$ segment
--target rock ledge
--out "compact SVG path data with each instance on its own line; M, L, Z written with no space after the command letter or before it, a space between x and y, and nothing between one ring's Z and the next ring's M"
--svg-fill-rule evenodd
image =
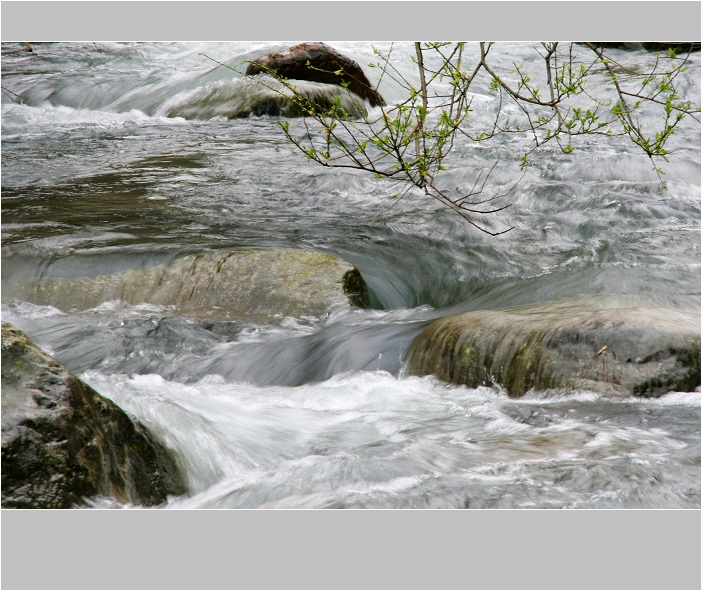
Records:
M558 304L499 310L473 311L441 319L428 326L413 343L408 354L408 372L418 375L434 374L447 381L472 387L500 384L513 396L521 396L530 390L565 389L593 390L607 395L657 397L671 391L692 391L700 385L700 316L696 314L658 308L626 307L607 307L599 309L590 303L567 302Z

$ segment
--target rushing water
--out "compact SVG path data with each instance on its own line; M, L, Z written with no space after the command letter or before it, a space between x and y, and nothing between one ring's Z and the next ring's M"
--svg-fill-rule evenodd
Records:
M135 416L178 453L187 470L191 494L168 502L171 508L556 508L687 508L700 506L700 393L670 393L656 400L608 399L587 391L560 394L533 392L514 400L497 388L471 389L403 374L403 356L415 336L434 318L465 310L505 307L573 298L614 296L675 309L700 310L700 136L697 124L685 125L673 139L675 151L666 169L669 192L662 196L648 160L622 141L581 143L573 156L545 149L508 197L513 207L484 220L492 229L515 228L498 238L480 234L446 209L412 194L392 208L394 188L357 171L324 169L306 161L285 139L272 118L224 119L167 117L175 105L191 105L214 90L235 98L240 80L202 55L233 64L274 43L39 44L33 53L5 53L2 64L2 315L91 385ZM252 247L295 247L337 255L357 265L369 285L374 309L342 312L304 322L288 319L278 326L170 317L167 308L109 302L86 312L66 313L11 297L15 285L38 278L95 275L164 262L186 253ZM512 139L487 147L459 144L451 157L448 183L468 185L499 155L500 163L490 179L497 191L519 178L518 160L528 140ZM680 86L692 98L700 96L700 55L695 53ZM362 64L375 60L369 43L333 43ZM477 89L475 119L486 123L496 100L484 89ZM500 59L532 60L534 50L525 44L506 45ZM398 67L411 77L410 47L399 43L393 50ZM402 97L400 88L383 79L379 90L390 101ZM622 60L648 63L649 53L617 53ZM114 507L108 499L95 499L96 507Z

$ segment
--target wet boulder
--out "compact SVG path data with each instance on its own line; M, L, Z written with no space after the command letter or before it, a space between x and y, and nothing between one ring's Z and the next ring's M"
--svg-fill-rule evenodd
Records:
M518 397L530 390L566 389L571 390L582 389L620 396L658 397L670 391L692 391L700 385L700 315L696 313L657 308L615 305L600 307L591 302L565 302L557 304L498 310L473 311L441 319L430 324L413 343L408 353L408 372L417 375L434 374L443 380L472 387L483 385L502 385L510 396Z
M301 117L307 114L307 107L313 104L315 108L321 112L328 112L334 109L348 119L362 118L368 114L364 101L359 97L338 86L313 82L296 82L295 87L300 97L295 97L292 91L273 77L266 76L257 80L249 79L239 79L206 85L187 95L177 99L164 111L167 117L180 117L191 120L206 120L215 117L224 117L230 119L254 116L289 117Z
M293 46L283 52L273 52L252 61L247 68L246 75L251 76L261 73L266 73L288 79L309 81L340 86L344 85L353 93L369 103L373 107L386 105L385 100L372 86L360 66L353 60L341 54L331 47L323 43L308 42Z
M3 321L2 326L2 508L68 508L82 505L90 497L105 496L126 503L150 506L165 502L168 495L180 495L186 492L185 478L174 455L151 436L147 430L118 407L71 374L54 359L34 345L22 331Z
M91 309L107 301L119 300L128 304L150 304L171 307L172 315L219 320L245 320L276 323L286 318L321 317L330 312L355 307L369 307L368 289L359 272L350 263L329 255L297 249L264 249L260 250L216 251L176 258L166 264L127 270L99 276L68 278L42 278L35 283L11 286L5 295L43 305L49 305L63 311Z

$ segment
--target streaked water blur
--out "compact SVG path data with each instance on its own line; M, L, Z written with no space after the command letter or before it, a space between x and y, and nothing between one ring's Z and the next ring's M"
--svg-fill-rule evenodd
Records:
M193 495L170 501L169 507L234 507L671 508L700 506L700 393L671 393L658 400L605 400L589 392L535 394L513 401L498 389L469 389L402 375L402 356L414 337L433 319L459 311L522 305L574 298L615 296L674 309L699 310L700 276L700 126L686 124L675 137L664 196L649 161L624 142L579 142L573 155L545 150L510 195L511 208L481 221L493 229L515 227L498 238L476 232L448 210L413 193L393 207L396 188L355 171L321 169L291 148L272 119L187 119L166 117L169 108L210 84L237 90L237 74L211 63L201 53L236 67L276 43L253 43L155 44L151 43L37 44L34 53L3 56L2 152L2 314L99 391L135 415L178 452L187 467ZM159 263L196 251L290 245L335 255L356 264L369 285L374 308L270 326L244 322L209 322L172 317L167 309L110 302L87 312L68 314L12 298L13 286L40 278L95 275ZM518 162L527 139L488 146L458 145L444 183L467 187L499 157L500 163L491 176L491 191L510 186L519 175ZM694 54L681 86L692 97L700 96L700 54ZM476 88L475 124L487 123L495 103L486 88ZM371 45L363 43L333 43L364 65L374 59ZM397 43L392 55L411 78L411 46ZM503 54L528 62L534 55L532 47L507 43ZM390 102L402 97L400 88L385 78L379 88ZM649 54L618 52L618 59L647 62ZM96 507L114 506L99 498Z

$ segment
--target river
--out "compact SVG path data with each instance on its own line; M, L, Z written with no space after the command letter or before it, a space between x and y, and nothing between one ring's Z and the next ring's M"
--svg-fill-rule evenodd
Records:
M573 155L544 148L509 196L510 208L485 219L491 229L514 228L496 237L477 232L445 207L412 193L392 208L394 188L360 171L323 169L291 147L273 118L224 119L167 117L168 110L212 86L236 93L236 74L201 55L234 65L276 43L37 43L33 53L14 52L16 45L3 44L2 83L2 318L16 325L89 384L133 415L178 454L187 471L190 494L168 501L170 508L700 508L700 394L671 392L657 399L607 398L592 392L531 392L516 400L497 387L473 389L405 374L403 360L410 343L431 320L462 311L536 304L566 299L615 297L646 305L700 311L700 134L698 124L684 124L672 140L671 162L665 166L668 190L664 195L648 160L623 140L579 142ZM186 254L253 247L293 247L335 255L357 266L369 286L373 308L272 325L247 322L209 322L171 316L166 308L113 301L83 312L64 312L11 297L14 285L41 277L96 275L158 264ZM499 191L520 177L519 160L528 140L512 136L487 146L459 142L449 160L451 183L473 186L478 171L501 159L489 182ZM700 53L695 53L679 82L685 95L700 97ZM364 65L376 59L369 43L339 42L331 44ZM476 123L487 124L496 99L484 88L475 88ZM500 55L523 63L535 59L532 45L504 44ZM399 43L393 50L398 69L412 77L411 45ZM611 50L621 60L650 64L651 53ZM403 98L400 88L384 79L378 88L388 101ZM119 507L112 499L96 498L90 504L99 508Z

